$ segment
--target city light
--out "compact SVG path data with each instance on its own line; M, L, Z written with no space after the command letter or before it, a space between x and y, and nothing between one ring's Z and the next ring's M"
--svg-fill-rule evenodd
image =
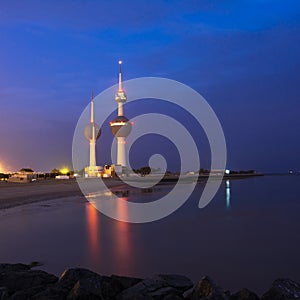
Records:
M0 173L8 173L10 168L10 167L4 164L4 163L0 161Z
M64 175L68 174L70 172L68 168L66 167L62 167L64 168L60 169L60 173Z

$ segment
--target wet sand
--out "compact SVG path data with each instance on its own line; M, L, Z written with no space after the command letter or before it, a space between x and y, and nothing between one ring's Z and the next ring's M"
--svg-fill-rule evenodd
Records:
M56 199L78 196L82 196L82 198L85 202L85 199L75 179L65 180L54 180L41 180L36 182L26 183L0 182L0 209L5 209L13 207L37 202L49 200ZM106 179L105 181L108 187L118 186L122 184L119 180L111 179Z

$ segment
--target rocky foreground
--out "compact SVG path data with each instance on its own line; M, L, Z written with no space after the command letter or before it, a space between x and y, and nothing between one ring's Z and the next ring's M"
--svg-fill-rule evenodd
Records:
M0 264L0 300L9 299L21 300L26 299L87 299L116 300L175 300L179 299L202 300L285 300L300 299L300 285L292 280L286 279L279 279L275 280L270 289L260 298L254 293L246 289L244 289L234 294L224 290L216 285L209 277L205 276L195 285L187 277L179 275L156 275L152 277L144 279L116 276L103 276L86 269L79 268L69 269L63 272L60 278L41 270L33 270L32 265L18 264Z

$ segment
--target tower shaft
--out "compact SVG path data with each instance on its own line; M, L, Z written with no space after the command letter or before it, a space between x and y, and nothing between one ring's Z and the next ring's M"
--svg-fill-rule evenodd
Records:
M126 141L125 137L117 137L117 164L119 165L126 166L126 156L125 147Z
M93 168L96 166L96 143L95 139L91 139L90 142L90 160L89 165L92 169Z
M95 130L94 113L94 93L92 89L92 93L91 110L91 116L90 121L92 125L92 137L90 141L90 167L95 167L96 165L96 135Z
M120 102L118 104L118 116L123 116L124 114L123 104L124 103Z

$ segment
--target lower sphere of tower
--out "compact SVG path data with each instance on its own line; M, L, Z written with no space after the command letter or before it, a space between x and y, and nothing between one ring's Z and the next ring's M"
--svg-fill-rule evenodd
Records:
M99 126L95 123L94 124L90 123L85 127L84 132L84 134L87 140L90 141L93 137L93 126L95 129L95 137L96 141L100 136L101 134L101 130Z
M126 117L122 116L118 116L110 122L110 127L112 134L116 137L126 137L130 134L132 127L131 123L129 121Z

